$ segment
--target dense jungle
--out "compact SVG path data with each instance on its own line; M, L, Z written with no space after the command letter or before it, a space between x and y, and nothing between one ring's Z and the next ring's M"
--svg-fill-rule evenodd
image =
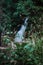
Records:
M43 65L43 0L0 0L0 65Z

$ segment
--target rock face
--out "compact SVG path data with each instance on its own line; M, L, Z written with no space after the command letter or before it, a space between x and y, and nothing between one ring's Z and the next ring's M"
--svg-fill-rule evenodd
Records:
M24 19L24 24L22 25L20 30L19 30L15 36L14 42L22 42L24 38L24 34L27 26L28 24L28 22L27 22L29 18L27 16L25 20Z

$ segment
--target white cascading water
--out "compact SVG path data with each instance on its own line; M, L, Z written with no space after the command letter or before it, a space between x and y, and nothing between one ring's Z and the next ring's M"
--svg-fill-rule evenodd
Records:
M29 18L27 16L26 18L23 25L22 25L20 30L19 30L15 36L14 42L22 42L24 38L24 34L27 26L28 24L28 22L27 22Z

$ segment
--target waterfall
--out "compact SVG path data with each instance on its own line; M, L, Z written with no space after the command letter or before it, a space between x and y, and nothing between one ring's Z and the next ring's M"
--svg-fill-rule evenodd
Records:
M24 34L27 26L28 24L28 22L27 22L29 18L27 16L26 18L23 25L22 25L20 29L15 36L14 42L22 42L24 38Z

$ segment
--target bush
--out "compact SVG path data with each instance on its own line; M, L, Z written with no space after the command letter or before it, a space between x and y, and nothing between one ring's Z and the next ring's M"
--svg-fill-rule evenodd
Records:
M0 64L4 62L3 61L7 62L9 64L10 62L10 64L14 62L15 64L16 65L21 65L19 64L26 65L42 65L42 58L43 60L42 55L43 55L42 48L43 47L42 44L43 41L39 39L38 39L36 43L36 46L34 48L31 44L27 43L20 44L16 43L15 46L16 44L16 49L10 49L10 48L5 50L7 51L2 53L4 54L2 54L1 50L0 53ZM16 61L16 62L15 63L15 61Z

